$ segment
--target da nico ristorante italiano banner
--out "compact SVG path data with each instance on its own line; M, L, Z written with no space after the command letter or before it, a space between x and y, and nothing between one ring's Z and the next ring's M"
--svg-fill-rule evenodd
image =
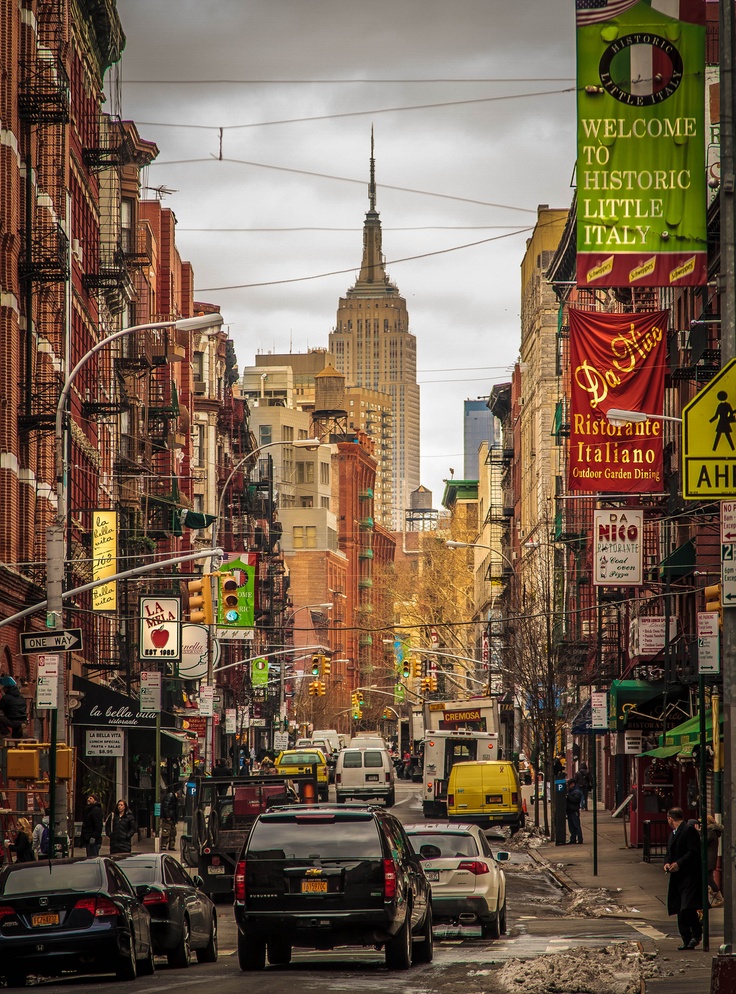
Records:
M579 286L680 286L705 284L707 246L705 144L705 0L576 0L577 74L577 282Z
M570 309L570 355L571 367L569 489L596 492L619 493L661 492L663 488L662 469L662 423L659 419L611 425L606 412L613 409L656 415L662 415L665 353L668 311L639 314L608 314Z

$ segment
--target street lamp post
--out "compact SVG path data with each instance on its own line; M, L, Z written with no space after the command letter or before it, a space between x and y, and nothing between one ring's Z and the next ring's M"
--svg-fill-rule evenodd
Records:
M208 314L186 319L161 321L127 327L100 340L82 356L67 376L60 392L55 419L54 446L54 469L56 500L57 504L55 518L46 533L47 604L46 628L57 629L63 628L63 595L67 516L67 463L64 450L64 426L67 403L71 389L77 376L93 356L116 341L137 332L169 328L215 334L220 331L223 321L221 314ZM68 723L65 664L59 667L56 701L56 707L51 710L50 782L54 785L58 747L67 743ZM63 782L56 781L56 785L50 788L50 824L53 838L55 834L56 814L60 815L58 823L59 833L62 837L67 833L66 788Z

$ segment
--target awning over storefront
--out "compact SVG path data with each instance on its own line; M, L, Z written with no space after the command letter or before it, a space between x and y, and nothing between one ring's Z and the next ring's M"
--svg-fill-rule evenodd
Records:
M643 756L658 758L669 758L675 755L679 752L679 746L661 746L659 747L640 754Z
M679 755L691 755L694 746L700 743L700 716L696 715L667 732L665 736L660 736L660 746L667 747L675 747ZM710 742L713 733L712 712L706 711L705 725L706 739ZM721 711L719 723L722 730L724 715Z
M658 566L659 578L663 580L681 578L689 576L696 570L696 551L694 542L690 540L670 553Z
M182 730L168 729L161 728L160 733L160 753L163 758L174 758L188 755L197 741L196 734ZM155 735L155 729L143 728L130 730L128 737L128 747L131 755L141 754L153 756L156 750Z
M626 727L629 711L636 710L637 706L663 694L663 684L642 680L614 680L611 685L609 706L615 718L616 728L620 730Z
M574 718L571 724L572 734L577 735L590 734L592 731L592 703L589 697Z
M101 684L73 675L73 690L78 693L78 704L71 713L72 725L85 727L130 729L141 728L154 728L156 723L156 713L140 711L139 700L117 692ZM167 727L175 725L175 716L166 711L161 713L161 724Z

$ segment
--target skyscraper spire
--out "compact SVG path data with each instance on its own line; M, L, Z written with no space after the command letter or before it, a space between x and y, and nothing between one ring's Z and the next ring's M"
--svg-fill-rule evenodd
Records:
M374 132L372 126L371 135L370 174L368 191L369 195L369 209L365 217L363 237L363 254L360 274L353 292L374 288L376 284L391 289L396 289L389 281L386 273L382 251L382 234L379 214L376 208L376 196L374 142Z
M374 131L372 125L371 130L371 146L370 169L369 194L369 210L374 213L376 209L375 167L374 150Z

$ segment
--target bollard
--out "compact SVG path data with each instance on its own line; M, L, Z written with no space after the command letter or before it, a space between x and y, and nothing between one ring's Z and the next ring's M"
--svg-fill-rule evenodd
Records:
M736 956L719 954L713 958L712 965L711 982L711 986L710 990L711 994L734 994L736 991Z

